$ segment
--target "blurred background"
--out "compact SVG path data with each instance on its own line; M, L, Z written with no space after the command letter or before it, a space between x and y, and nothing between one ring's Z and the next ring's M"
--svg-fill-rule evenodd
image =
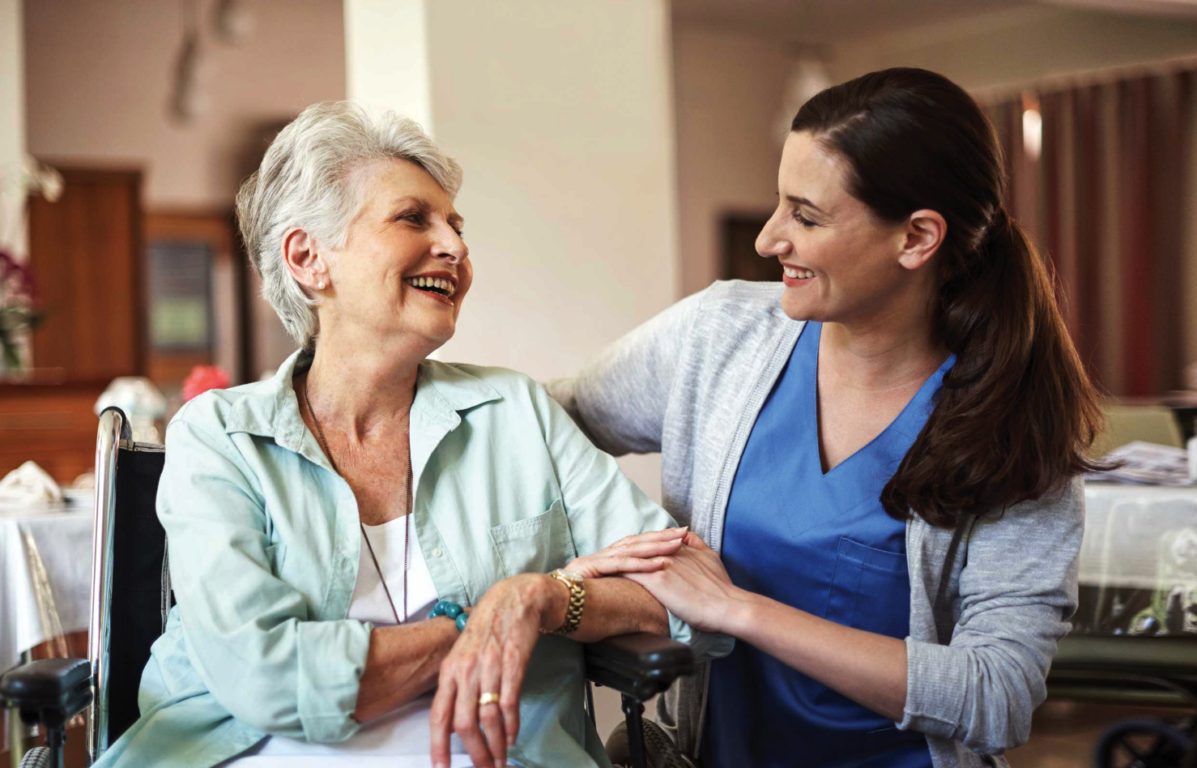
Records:
M1088 367L1110 397L1113 447L1136 437L1175 447L1192 434L1197 384L1197 4L1192 0L597 0L585 2L433 0L0 0L0 476L33 460L60 486L85 485L94 460L95 404L116 377L141 377L110 397L145 403L151 429L181 405L184 381L201 365L199 381L245 383L273 370L293 349L246 263L231 214L234 193L280 127L313 101L352 98L413 116L464 166L465 183L456 205L465 218L476 278L456 336L441 358L514 367L542 380L571 373L610 342L675 301L720 279L778 280L778 264L755 257L752 241L775 204L777 162L790 120L804 100L823 88L875 69L902 65L938 70L974 93L993 121L1006 153L1014 216L1029 228L1055 267L1071 330ZM1019 765L1086 765L1099 713L1062 704ZM659 496L659 464L654 457L631 457L623 466L650 495Z

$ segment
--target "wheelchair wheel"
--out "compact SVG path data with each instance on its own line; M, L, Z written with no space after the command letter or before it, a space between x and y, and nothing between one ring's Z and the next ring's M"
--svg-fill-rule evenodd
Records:
M1156 720L1130 720L1114 724L1102 734L1095 748L1095 768L1180 768L1186 756L1193 746L1193 740L1189 734L1164 722Z
M46 747L36 747L26 752L19 765L19 768L51 768L52 762L52 758L50 750Z
M645 718L643 722L643 729L645 752L645 764L650 768L693 768L680 752L668 735L652 720ZM612 731L606 742L605 747L611 762L618 768L632 765L626 722L620 722Z

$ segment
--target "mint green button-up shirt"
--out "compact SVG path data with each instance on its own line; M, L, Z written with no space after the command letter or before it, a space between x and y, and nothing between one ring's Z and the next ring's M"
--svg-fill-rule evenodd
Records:
M350 486L333 470L299 413L291 377L310 363L310 356L298 351L267 381L203 395L187 404L168 427L166 459L158 496L158 514L168 536L172 584L178 601L143 673L139 699L142 716L103 756L96 766L215 766L274 733L321 743L348 740L361 726L351 717L367 655L371 625L346 618L357 575L360 541L358 508ZM440 598L475 606L492 584L522 572L546 572L630 534L673 526L675 522L621 473L612 457L596 449L541 387L523 375L507 370L427 361L421 365L409 423L415 491L412 524ZM541 637L532 657L520 700L521 735L508 757L512 764L535 768L610 765L583 708L582 646L566 638ZM670 614L671 636L692 645L700 659L729 653L731 639L698 633Z

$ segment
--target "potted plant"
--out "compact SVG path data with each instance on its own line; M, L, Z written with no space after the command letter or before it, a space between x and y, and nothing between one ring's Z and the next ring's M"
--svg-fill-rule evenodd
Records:
M0 372L19 372L23 367L22 347L27 334L39 324L43 316L38 304L35 284L28 268L18 263L8 251L0 248Z
M0 241L0 376L22 371L26 362L24 354L29 333L39 324L43 317L34 280L29 267L18 258L15 247L4 244L17 242L25 221L25 203L30 194L41 194L48 202L55 202L61 197L63 184L62 176L56 170L42 165L27 155L12 184L5 184L0 197L0 213L4 212L4 198L10 196L15 202L16 215L11 225L5 228L10 236L6 241Z

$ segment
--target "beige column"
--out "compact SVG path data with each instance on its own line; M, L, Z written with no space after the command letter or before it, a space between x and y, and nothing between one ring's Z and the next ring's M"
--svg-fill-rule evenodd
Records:
M424 0L345 0L343 5L346 43L346 90L347 98L374 106L396 110L417 121L429 132L433 129L428 52L428 33L425 9L429 3Z

